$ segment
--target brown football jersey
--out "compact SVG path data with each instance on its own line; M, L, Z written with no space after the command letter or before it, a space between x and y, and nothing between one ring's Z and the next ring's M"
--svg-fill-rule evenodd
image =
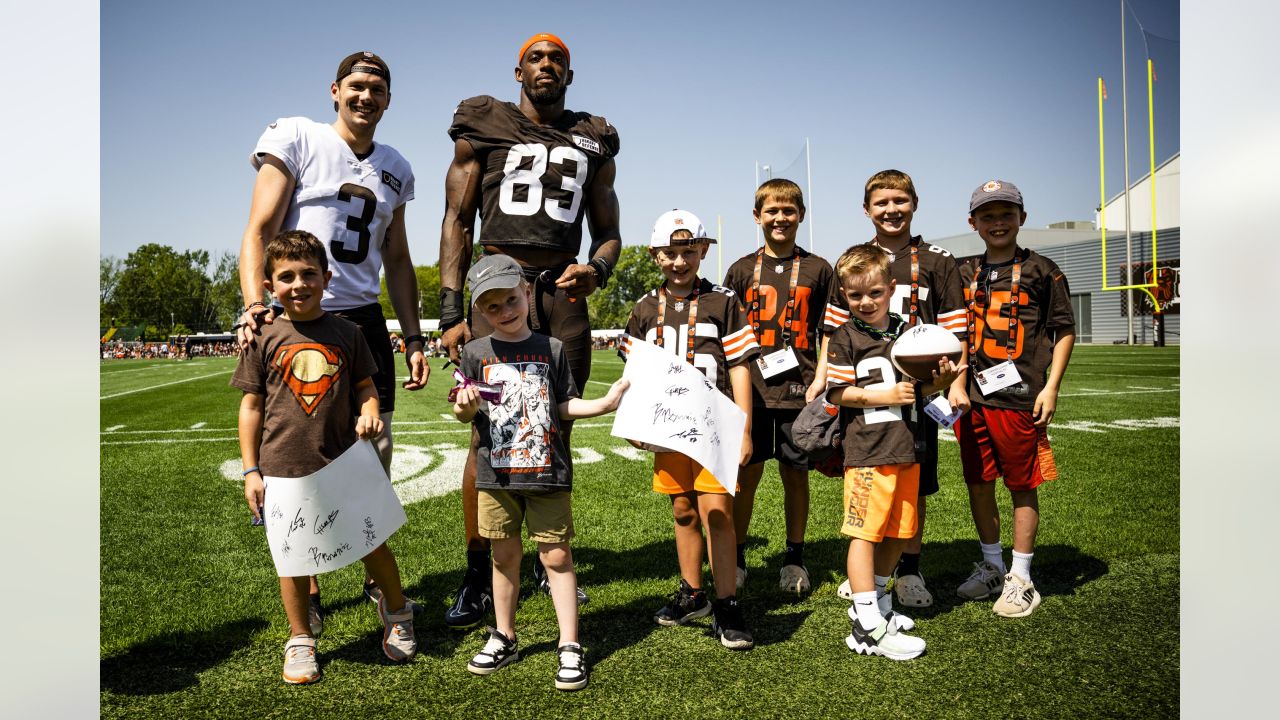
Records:
M1032 410L1037 396L1043 389L1055 342L1060 335L1074 332L1074 318L1067 279L1053 261L1030 250L1020 249L1016 259L1021 260L1016 329L1011 335L1011 293L1013 261L994 266L984 263L982 258L974 258L965 262L960 269L966 299L970 300L971 284L976 275L977 302L969 305L974 337L974 351L969 358L968 391L972 402L993 407ZM1022 382L984 396L977 384L975 374L1012 358Z
M792 256L777 258L764 254L761 258L759 298L753 289L757 257L763 250L751 253L735 261L726 272L724 284L742 298L762 354L768 354L789 346L795 351L800 366L765 379L758 364L751 363L754 405L774 408L802 408L805 404L805 392L815 377L820 328L825 315L827 298L833 284L834 271L826 260L797 247L798 260L793 261ZM799 263L793 306L788 308L793 262ZM788 341L783 326L784 317L788 320L791 333Z
M868 467L891 464L918 463L914 448L915 415L913 405L866 408L841 408L844 461L845 467ZM828 387L854 386L870 390L886 389L904 380L889 358L893 340L908 326L903 318L891 314L889 332L883 337L874 337L853 322L844 323L834 334L829 342L827 359Z
M481 220L479 243L497 246L528 246L580 252L585 196L601 165L620 151L617 132L605 119L580 112L565 111L554 124L543 126L528 119L515 104L482 95L462 101L455 112L449 134L452 139L469 141L482 167Z
M910 248L891 255L890 274L896 285L890 308L892 312L898 313L912 325L919 323L940 325L963 339L967 333L964 292L955 258L950 252L938 246L924 242L920 236L914 236L911 242L916 245L919 267L916 281L918 302L915 314L911 313L912 262ZM850 314L837 277L831 288L824 325L825 332L831 333L849 320Z
M698 307L693 345L694 357L692 363L698 369L729 398L734 398L727 369L753 360L760 353L757 341L747 320L745 310L732 290L713 284L704 278L698 278ZM634 308L626 326L626 334L665 348L677 357L684 358L688 347L690 299L667 295L662 343L657 340L659 291L654 289L640 299Z

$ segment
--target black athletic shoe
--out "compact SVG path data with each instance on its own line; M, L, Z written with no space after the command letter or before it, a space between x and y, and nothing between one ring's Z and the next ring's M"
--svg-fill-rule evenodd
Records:
M750 650L754 645L754 641L747 627L737 600L736 596L727 598L715 600L712 605L714 615L712 630L723 646L732 650Z
M493 607L491 587L487 583L483 584L472 582L472 578L468 576L459 587L455 594L455 598L445 615L446 625L452 629L460 630L474 627L484 620L485 616Z
M535 554L534 559L533 574L536 591L550 595L550 587L545 568L541 560L539 555ZM581 587L582 586L576 586L577 603L579 606L584 605L589 601L589 597Z
M519 659L516 641L509 638L494 628L487 628L489 638L484 647L468 664L467 669L474 674L481 675L487 675L492 673L506 665Z
M657 623L667 627L682 625L694 619L707 616L711 611L711 605L707 599L705 591L692 589L687 582L681 579L677 591L671 596L671 600L655 614L654 618Z

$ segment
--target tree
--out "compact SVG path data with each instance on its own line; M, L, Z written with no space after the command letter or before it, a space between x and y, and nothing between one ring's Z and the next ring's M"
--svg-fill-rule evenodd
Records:
M209 288L209 300L218 329L228 329L235 323L242 310L242 297L240 284L238 255L225 251L220 254L214 269Z
M168 328L180 322L189 327L200 329L211 327L215 318L209 294L211 283L203 271L209 262L208 252L202 250L179 253L170 247L152 243L143 245L127 256L112 297L118 305L118 315L125 323Z
M663 280L662 274L644 246L623 246L617 265L605 288L594 293L588 299L588 306L592 327L598 329L624 328L636 302L646 293L660 285Z
M100 258L100 326L109 328L118 312L118 307L114 299L115 291L119 281L123 265L119 258L109 257Z
M440 310L440 302L439 295L441 284L438 264L422 265L414 267L418 288L418 305L421 318L439 318ZM385 317L398 319L390 300L384 275L381 281L381 288L379 300Z

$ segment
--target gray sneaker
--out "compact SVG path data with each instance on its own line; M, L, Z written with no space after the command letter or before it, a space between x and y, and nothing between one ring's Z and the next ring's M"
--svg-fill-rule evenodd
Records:
M377 604L379 616L384 626L382 646L385 655L394 662L405 662L413 658L417 650L417 645L413 622L413 613L407 603L399 612L391 613L386 608L385 598Z
M289 639L285 646L285 658L283 667L282 678L288 684L309 684L316 681L321 677L316 654L316 638L304 636L297 636Z
M971 574L957 589L957 594L963 598L973 600L986 598L993 593L998 594L1003 590L1004 582L1004 574L998 567L985 560L974 564L974 570Z

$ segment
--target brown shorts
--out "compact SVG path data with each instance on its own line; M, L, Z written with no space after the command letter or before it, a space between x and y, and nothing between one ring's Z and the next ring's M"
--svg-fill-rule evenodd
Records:
M919 464L913 463L866 467L846 467L844 479L844 510L841 534L878 543L885 537L911 539L917 530L917 501L919 489Z
M565 490L547 493L515 491L481 488L478 492L478 527L480 536L490 539L519 538L521 525L527 525L529 538L539 543L567 543L574 535L570 490Z
M654 454L653 491L668 495L676 495L691 492L726 494L724 487L717 481L715 477L698 463L682 453L676 452L660 452Z

